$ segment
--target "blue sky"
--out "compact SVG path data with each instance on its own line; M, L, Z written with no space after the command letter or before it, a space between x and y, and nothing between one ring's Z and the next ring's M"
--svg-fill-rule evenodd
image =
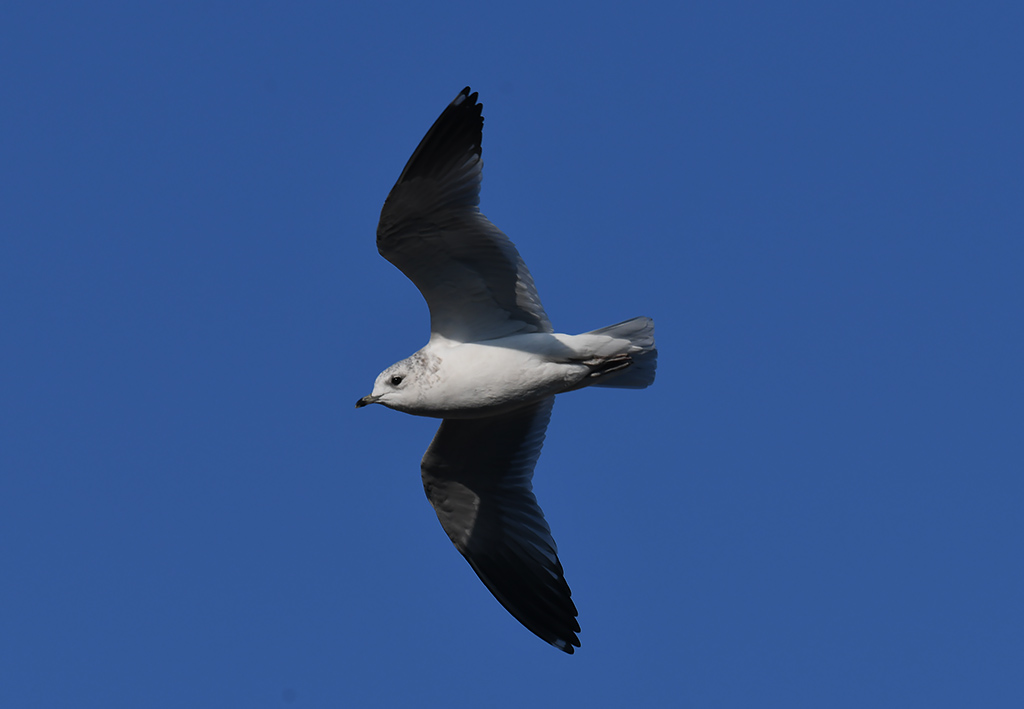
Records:
M2 707L387 707L391 706L1018 707L1024 699L1024 319L1024 44L1024 10L1015 2L507 4L169 3L7 3L0 11L0 699ZM380 370L427 340L427 309L412 284L375 252L374 233L381 204L419 138L465 84L480 92L485 117L482 210L519 245L557 330L578 333L642 314L657 321L659 380L648 391L586 390L559 397L534 481L580 611L582 649L570 658L531 636L498 605L449 543L424 497L417 466L437 424L376 407L353 409Z

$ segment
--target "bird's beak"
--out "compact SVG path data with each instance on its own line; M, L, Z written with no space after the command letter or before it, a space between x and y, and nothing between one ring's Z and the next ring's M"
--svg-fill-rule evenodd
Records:
M376 403L380 397L369 395L358 400L355 405L356 408L361 408L369 404Z

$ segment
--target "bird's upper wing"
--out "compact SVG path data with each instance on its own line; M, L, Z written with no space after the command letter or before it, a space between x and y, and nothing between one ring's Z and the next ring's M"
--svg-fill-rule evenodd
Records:
M445 531L498 601L531 632L569 654L579 646L577 612L558 557L556 545L532 490L533 471L542 446L554 399L550 398L507 414L484 418L443 421L421 464L424 489Z
M377 231L377 247L382 256L399 268L419 288L431 311L431 332L462 342L487 340L518 333L553 331L529 272L512 242L478 210L482 168L481 147L483 120L476 93L470 94L467 86L443 112L419 144L384 203Z

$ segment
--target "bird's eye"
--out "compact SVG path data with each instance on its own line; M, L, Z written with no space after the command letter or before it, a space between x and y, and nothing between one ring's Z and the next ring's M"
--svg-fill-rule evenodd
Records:
M391 385L395 386L399 386L403 380L403 376L396 375L391 377L390 381Z

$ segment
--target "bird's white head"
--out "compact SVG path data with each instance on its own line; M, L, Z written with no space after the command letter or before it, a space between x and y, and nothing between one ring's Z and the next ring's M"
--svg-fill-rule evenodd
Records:
M360 408L369 404L378 403L393 409L407 412L416 408L423 394L421 380L423 372L415 355L389 367L378 375L371 394L356 401L356 407Z

